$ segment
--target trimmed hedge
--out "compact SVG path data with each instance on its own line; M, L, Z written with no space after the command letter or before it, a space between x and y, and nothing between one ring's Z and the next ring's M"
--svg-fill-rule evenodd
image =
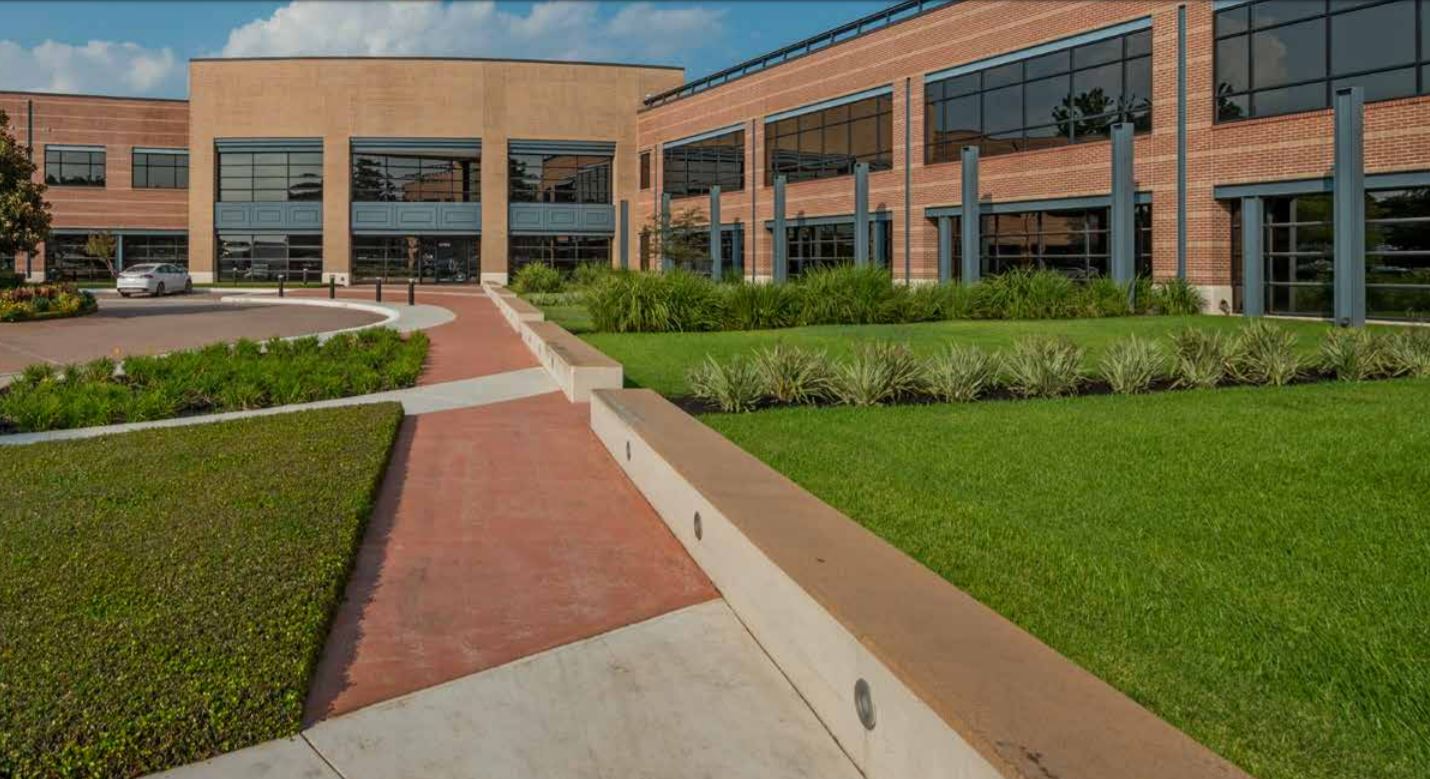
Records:
M152 420L186 415L262 408L380 392L414 386L423 366L429 345L428 337L419 331L405 337L387 328L373 328L354 333L337 334L321 344L314 336L294 340L272 339L261 344L247 339L231 344L221 343L162 356L127 357L119 373L115 361L105 358L57 369L49 364L30 365L0 396L0 431L31 432Z
M0 323L62 318L85 315L97 310L97 301L89 291L79 289L71 284L45 284L41 285L17 285L10 288L0 287Z
M1014 271L987 279L975 285L939 284L912 286L895 283L887 271L874 267L841 266L811 271L796 281L782 284L717 283L704 276L678 270L661 273L611 272L592 285L584 300L597 332L680 332L766 329L810 325L896 324L957 319L1051 319L1125 316L1139 314L1199 314L1203 303L1200 293L1183 279L1154 284L1144 279L1123 286L1103 278L1081 284L1053 271Z
M384 403L0 449L0 484L6 485L0 547L0 777L136 777L299 732L308 686L374 501L402 416L400 404Z

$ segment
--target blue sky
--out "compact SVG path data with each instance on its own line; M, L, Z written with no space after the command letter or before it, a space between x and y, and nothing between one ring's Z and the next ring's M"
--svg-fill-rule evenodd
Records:
M625 2L536 2L413 0L354 2L295 0L288 2L196 2L169 0L162 2L0 2L0 90L9 89L182 97L186 94L186 62L189 57L317 54L475 56L628 61L682 65L690 78L703 75L884 7L888 0L799 1L760 2L756 0Z

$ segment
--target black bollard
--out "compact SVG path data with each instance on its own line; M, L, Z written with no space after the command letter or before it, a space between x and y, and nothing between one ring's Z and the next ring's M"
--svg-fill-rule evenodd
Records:
M378 303L382 301L382 279L378 278L376 281L375 294L375 299Z
M285 297L285 275L279 273L278 280L278 296L281 298Z
M336 293L336 275L330 275L329 284L329 299L335 299Z
M416 282L415 279L409 278L408 289L408 306L415 305L415 286Z

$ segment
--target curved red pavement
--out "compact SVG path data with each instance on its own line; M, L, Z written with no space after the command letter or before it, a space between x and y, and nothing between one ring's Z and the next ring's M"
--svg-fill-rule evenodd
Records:
M589 408L555 392L521 400L410 417L405 421L338 614L311 686L304 717L310 723L716 597L717 592L589 431ZM443 306L458 314L455 321L428 331L433 343L425 384L537 366L536 361L486 297L474 289L470 294L422 292L417 302ZM363 289L342 296L364 297Z

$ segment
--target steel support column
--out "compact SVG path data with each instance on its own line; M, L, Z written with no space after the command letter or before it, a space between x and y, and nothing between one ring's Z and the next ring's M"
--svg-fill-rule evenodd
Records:
M720 189L719 185L712 185L710 193L709 218L709 228L710 254L712 262L712 278L718 281L723 277L723 261L721 240Z
M981 224L979 198L979 148L975 146L964 146L961 153L961 246L962 250L960 276L963 284L970 285L977 283L981 272Z
M1120 284L1127 284L1135 280L1135 187L1133 177L1133 124L1124 122L1113 125L1111 129L1111 203L1109 225L1110 230L1111 274L1114 281Z
M869 264L870 258L869 246L870 242L869 185L868 181L869 167L867 163L860 162L854 165L854 251L855 265L861 267Z
M620 267L623 271L629 268L629 255L630 251L629 240L629 201L624 199L620 201L619 216L619 255Z
M773 222L773 248L772 279L776 282L783 282L788 280L787 234L785 214L786 204L786 189L787 181L785 175L777 175L774 181L773 205L774 209Z
M114 260L114 269L116 273L124 269L124 236L122 233L115 236L116 242L116 252Z
M953 264L953 240L952 217L944 216L938 218L938 282L946 283L952 280Z
M667 241L670 237L671 221L671 195L663 192L661 196L660 227L661 269L664 272L672 269L673 264L666 252Z
M1263 252L1263 201L1258 197L1246 197L1241 199L1241 220L1243 273L1243 312L1245 316L1252 317L1262 316L1265 312L1265 287L1264 282L1265 264Z
M1366 319L1365 258L1365 182L1363 136L1364 96L1361 86L1337 89L1334 98L1334 161L1333 182L1334 310L1336 323L1342 326L1363 327Z

